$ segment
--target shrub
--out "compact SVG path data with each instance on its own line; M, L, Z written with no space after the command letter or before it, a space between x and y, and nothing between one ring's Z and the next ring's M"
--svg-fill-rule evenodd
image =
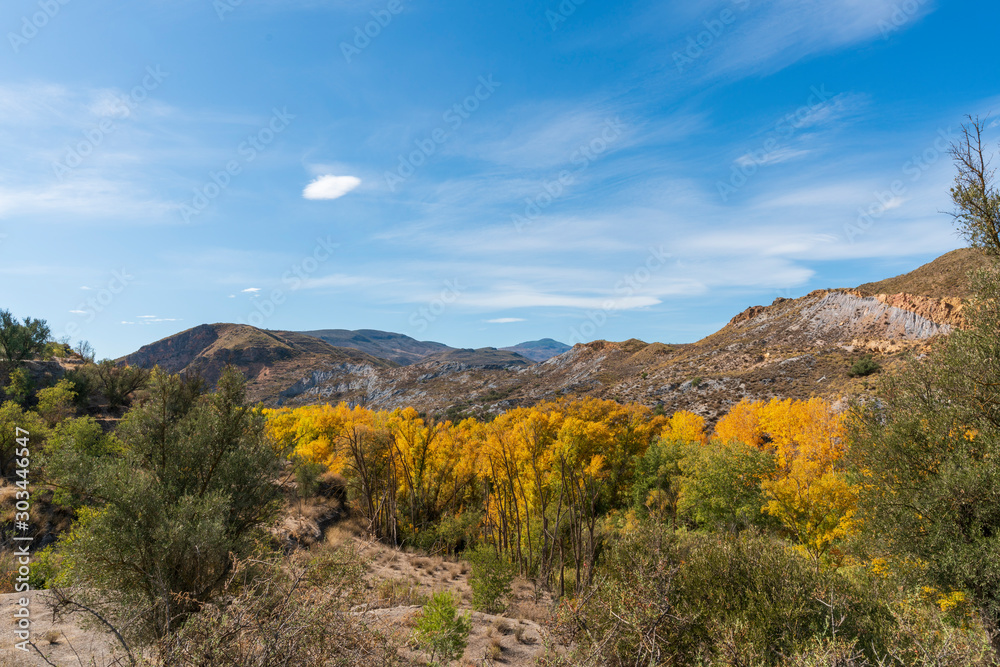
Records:
M73 415L77 394L75 387L72 382L64 378L58 381L55 386L39 390L37 394L37 411L50 426L54 426L65 419Z
M588 648L593 663L612 666L643 664L735 664L776 665L816 638L832 637L834 626L837 639L852 643L871 656L882 646L892 619L886 606L836 572L817 570L812 563L775 539L747 531L736 536L679 534L653 523L612 541L598 575L599 584L590 602L565 601L560 608L558 629L563 637L587 645L588 636L597 642Z
M414 636L415 643L429 654L431 664L437 665L439 660L446 664L461 657L464 652L472 626L471 615L467 614L462 615L458 614L454 596L448 592L439 592L434 595L428 604L424 606L422 613L417 621Z
M472 589L472 605L477 610L492 613L499 613L505 609L511 590L511 586L515 572L515 566L502 558L489 546L482 544L466 555L472 564L472 573L469 578L469 584Z
M880 371L882 367L868 355L857 360L851 367L848 372L849 377L862 377L871 375Z

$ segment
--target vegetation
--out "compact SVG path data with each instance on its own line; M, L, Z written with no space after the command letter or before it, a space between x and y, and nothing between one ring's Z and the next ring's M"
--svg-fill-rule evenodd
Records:
M851 367L848 373L849 377L863 377L871 375L880 371L881 367L878 363L869 356L864 356L857 360Z
M50 337L50 330L45 320L33 319L29 317L20 322L7 310L0 310L0 358L17 365L42 354Z
M63 447L53 452L47 466L53 481L86 501L71 535L63 542L63 552L75 582L115 593L114 601L141 609L141 629L161 638L214 596L232 570L234 556L246 555L254 548L258 528L274 514L276 495L274 483L282 457L265 437L262 413L246 405L244 381L231 369L222 376L217 394L206 396L176 376L155 372L151 377L148 397L127 415L116 432L123 445L114 455L78 446Z
M164 665L371 665L451 662L466 655L473 623L462 599L439 589L429 599L402 576L373 581L355 540L296 549L273 538L282 493L302 520L326 479L342 484L358 533L382 542L390 570L401 548L451 554L468 562L444 568L445 558L418 557L421 569L468 577L471 606L486 613L513 612L517 587L551 599L550 646L541 665L916 666L996 666L1000 660L1000 312L998 194L981 141L982 125L974 119L953 151L960 171L952 193L959 230L991 260L973 279L974 294L963 310L967 325L926 356L880 374L875 395L857 399L845 413L821 399L739 401L710 430L700 415L590 398L557 400L509 410L491 420L430 418L410 408L382 412L344 404L267 410L247 405L245 382L232 368L225 370L213 395L199 381L105 362L87 365L35 391L24 368L12 372L0 410L0 503L8 527L24 487L16 484L17 427L32 432L33 464L46 487L31 496L73 514L72 529L38 556L30 582L51 588L61 608L90 611L118 629L123 648L136 641ZM13 346L2 351L14 365L45 351L23 337L45 324L8 315L0 323ZM423 655L403 650L403 634L367 603L398 603L397 587L425 607L410 619L409 645ZM114 427L81 412L98 396L122 419ZM504 647L492 631L484 662L504 660ZM877 372L879 364L864 357L851 370L856 377ZM12 585L18 564L10 557L2 581ZM510 634L506 620L492 628Z
M462 615L457 612L456 603L452 595L446 592L440 592L435 594L424 607L417 621L414 636L415 643L429 655L431 665L447 664L461 657L466 646L471 628L471 618L468 614Z

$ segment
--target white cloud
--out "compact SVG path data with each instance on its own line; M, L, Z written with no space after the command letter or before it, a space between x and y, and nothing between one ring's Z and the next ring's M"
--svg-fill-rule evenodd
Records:
M332 200L342 197L356 188L361 184L361 180L354 176L345 176L323 175L312 181L303 191L303 198L311 200Z
M522 322L527 321L523 318L517 318L509 317L507 318L499 318L486 320L487 323L502 324Z
M261 291L261 288L255 287L251 287L253 288L248 288L241 290L241 293L248 293L255 294Z
M69 312L73 314L84 314L87 312L83 310L70 310Z

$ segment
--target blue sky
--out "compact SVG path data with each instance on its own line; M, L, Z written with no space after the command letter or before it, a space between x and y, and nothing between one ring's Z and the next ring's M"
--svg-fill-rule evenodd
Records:
M1000 5L982 0L703 0L601 3L594 0L494 3L400 0L9 0L0 9L0 250L0 304L18 315L47 318L55 335L91 341L100 357L114 357L202 322L243 322L273 329L376 328L463 347L500 346L548 336L570 343L596 339L687 342L709 334L749 305L896 275L961 245L946 214L953 166L944 151L966 114L1000 114L1000 76L994 52Z

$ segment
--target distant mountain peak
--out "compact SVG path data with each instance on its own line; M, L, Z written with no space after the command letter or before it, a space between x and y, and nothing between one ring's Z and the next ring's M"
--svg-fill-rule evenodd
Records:
M499 348L502 350L516 353L537 362L542 362L571 350L571 346L565 344L550 338L544 338L539 340L523 342L513 346Z

